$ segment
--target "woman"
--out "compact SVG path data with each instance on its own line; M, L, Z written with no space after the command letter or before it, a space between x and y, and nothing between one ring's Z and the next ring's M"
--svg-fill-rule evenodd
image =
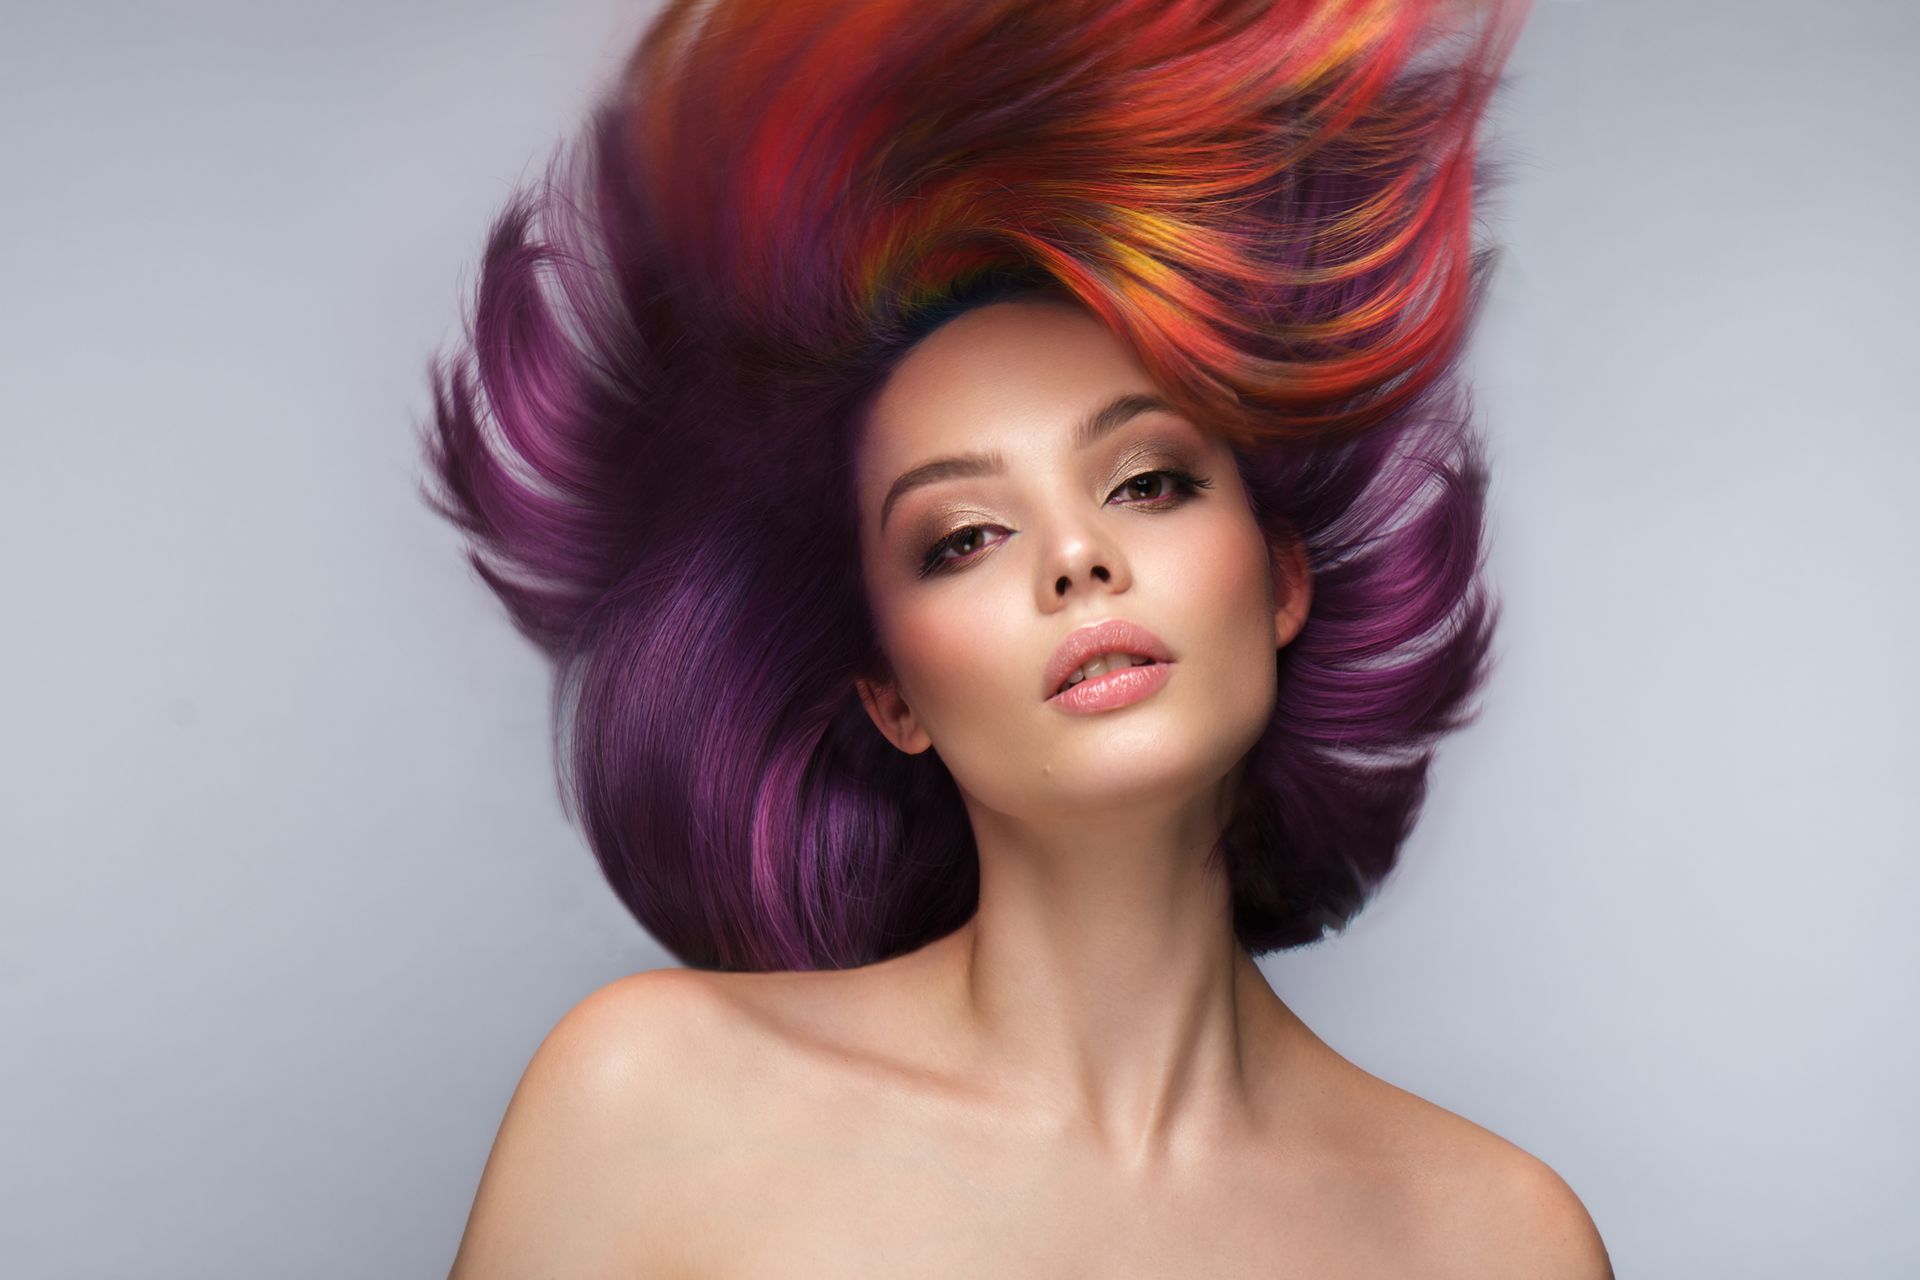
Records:
M563 790L622 901L688 967L618 980L569 1011L535 1055L501 1125L454 1268L455 1275L841 1276L1020 1275L1608 1276L1604 1251L1578 1199L1544 1163L1340 1059L1273 995L1252 958L1344 926L1387 874L1419 807L1429 754L1484 677L1494 609L1478 578L1485 470L1452 372L1488 263L1469 241L1477 121L1519 22L1518 8L1429 3L673 2L650 29L579 156L505 211L486 250L469 351L436 372L435 504L475 537L475 566L554 661Z

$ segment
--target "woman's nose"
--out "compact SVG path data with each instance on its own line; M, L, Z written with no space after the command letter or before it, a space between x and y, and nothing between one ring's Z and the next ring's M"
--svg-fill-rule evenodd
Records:
M1108 583L1111 579L1110 571L1103 565L1096 563L1089 567L1085 575L1089 579ZM1055 581L1055 590L1057 595L1065 595L1070 588L1074 580L1072 575L1062 574Z
M1045 586L1040 604L1057 603L1077 590L1123 590L1128 584L1128 575L1124 559L1119 550L1103 537L1103 530L1081 526L1060 531L1050 551L1050 559L1039 579Z

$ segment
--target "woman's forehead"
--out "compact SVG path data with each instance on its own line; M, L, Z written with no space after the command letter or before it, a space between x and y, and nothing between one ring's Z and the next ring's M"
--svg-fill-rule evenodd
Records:
M870 405L862 448L874 463L913 463L905 454L926 450L976 447L988 436L1019 440L1052 430L1064 434L1093 410L1120 393L1154 394L1154 384L1131 352L1104 324L1076 304L1044 298L996 302L958 315L924 338L898 360Z

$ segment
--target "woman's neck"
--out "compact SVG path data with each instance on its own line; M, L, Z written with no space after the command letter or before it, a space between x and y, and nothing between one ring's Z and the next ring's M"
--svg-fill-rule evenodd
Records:
M1121 1167L1161 1168L1197 1143L1210 1147L1226 1135L1243 1136L1259 1117L1259 1086L1269 1083L1288 1025L1297 1025L1233 935L1227 879L1206 857L1218 829L1217 814L1184 813L1161 821L1109 814L1109 820L1043 831L974 814L981 875L979 909L969 923L934 946L974 1077L1032 1115L1036 1124L1096 1140Z

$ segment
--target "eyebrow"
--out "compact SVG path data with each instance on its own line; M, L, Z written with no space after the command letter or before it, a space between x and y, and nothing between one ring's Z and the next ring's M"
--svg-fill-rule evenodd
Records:
M918 465L903 473L893 482L882 504L880 526L883 533L889 516L897 501L909 491L949 479L1003 474L1006 469L1004 456L995 450L946 456ZM1157 396L1141 393L1124 393L1075 426L1072 441L1075 450L1084 449L1143 413L1159 410L1173 412L1173 406Z

